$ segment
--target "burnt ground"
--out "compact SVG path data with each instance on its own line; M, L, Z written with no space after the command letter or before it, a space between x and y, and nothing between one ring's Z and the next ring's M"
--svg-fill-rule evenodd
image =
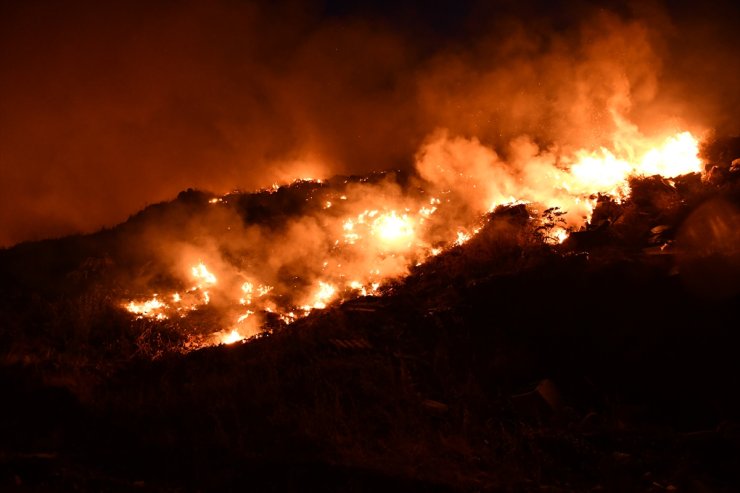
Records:
M274 326L268 335L246 343L179 353L176 328L134 323L109 301L115 288L96 275L109 263L89 263L101 248L114 248L120 230L20 246L2 252L2 366L0 370L0 489L7 491L310 491L652 491L727 492L740 490L740 375L739 342L740 272L738 230L740 180L725 166L707 179L692 175L669 182L656 177L632 181L633 199L623 204L601 201L591 226L557 247L543 242L550 228L535 228L522 207L504 208L491 215L479 236L417 268L409 278L388 287L383 296L362 298L332 306L290 326Z

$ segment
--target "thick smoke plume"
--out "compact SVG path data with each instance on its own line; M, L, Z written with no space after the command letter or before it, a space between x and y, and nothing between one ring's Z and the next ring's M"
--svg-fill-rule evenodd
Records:
M5 2L0 8L0 167L1 171L0 244L91 230L121 221L147 203L162 201L191 186L223 193L234 188L251 189L298 178L396 168L413 169L416 156L422 163L436 137L476 143L494 155L510 179L518 178L523 154L555 166L554 155L605 146L618 152L625 142L682 128L695 131L712 130L721 135L740 133L737 116L740 100L734 84L740 74L733 21L738 15L730 1L704 6L697 3L535 2L473 2L461 7L457 2L419 3L221 2Z

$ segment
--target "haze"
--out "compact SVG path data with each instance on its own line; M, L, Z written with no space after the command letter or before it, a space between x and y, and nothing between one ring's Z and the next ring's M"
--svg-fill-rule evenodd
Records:
M6 2L0 5L0 245L94 230L116 224L149 203L170 199L183 189L193 187L221 193L237 188L248 190L303 177L320 177L412 166L418 149L438 128L480 141L503 152L511 140L525 134L539 143L570 147L599 145L611 129L607 110L616 105L646 131L673 123L722 135L740 135L738 77L737 7L728 1L706 6L691 2L512 2L442 2L430 9L422 2L244 2L222 0L217 2Z

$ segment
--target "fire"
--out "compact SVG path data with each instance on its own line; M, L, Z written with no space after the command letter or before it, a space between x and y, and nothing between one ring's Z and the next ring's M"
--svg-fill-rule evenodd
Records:
M221 316L214 326L199 328L211 334L192 343L192 348L212 344L230 344L258 334L268 320L290 324L334 302L360 296L376 296L387 281L404 276L413 268L455 246L469 242L481 230L481 215L501 204L525 204L536 227L543 232L541 240L556 247L589 221L599 193L620 201L630 197L629 180L632 176L659 174L667 178L701 171L697 139L687 131L649 140L629 127L622 138L609 148L562 153L540 148L529 139L513 141L509 161L503 162L495 152L474 139L450 138L445 134L427 144L417 157L417 167L426 187L421 193L406 192L393 182L385 183L346 182L338 190L315 181L297 181L297 186L315 187L307 200L316 202L310 213L290 221L280 233L261 234L242 242L245 250L226 259L218 250L190 249L181 255L185 258L207 258L210 268L201 260L177 273L176 278L182 283L169 294L144 296L121 303L124 308L137 318L156 320L185 317L212 302ZM227 211L233 201L213 198L208 202L225 204L212 211ZM276 184L267 193L281 190Z
M627 193L626 182L632 170L631 164L617 158L607 149L602 148L599 153L587 153L583 150L577 154L578 161L570 167L570 175L572 179L564 184L564 188L580 191L598 192L620 197Z
M158 299L156 293L151 299L139 302L131 301L124 306L129 312L138 316L137 318L153 318L162 320L168 317L162 311L168 306Z
M246 282L240 287L244 295L240 300L240 304L251 304L252 302L253 284L250 282Z
M359 240L360 236L355 231L355 222L351 219L347 219L342 225L344 232L343 236L346 243L353 244Z
M402 249L410 246L415 238L414 220L409 216L408 212L400 214L395 210L381 213L378 209L367 209L355 217L344 220L342 226L344 243L352 245L368 235L378 239L382 249ZM421 219L429 218L437 209L423 206L419 210L418 214Z
M331 301L336 296L336 288L332 285L328 283L320 281L319 286L313 297L313 304L304 306L304 311L309 311L312 309L322 309L326 307L327 303Z
M223 334L220 338L219 343L228 345L243 340L244 338L236 329L232 329L230 332Z
M258 293L258 297L262 297L266 295L274 289L272 286L268 286L260 285L257 289Z
M701 172L701 161L698 156L699 152L697 140L688 132L681 132L664 140L660 145L647 149L638 157L631 159L627 157L619 157L604 147L597 152L579 151L576 155L577 160L570 168L571 181L564 184L565 188L581 194L603 193L620 198L624 197L629 193L627 181L630 176L643 176L660 175L666 178L672 178L683 174ZM635 149L629 149L629 154L634 154Z
M456 239L453 244L457 246L463 245L463 244L467 242L471 239L471 235L462 231L458 231L456 235Z
M395 246L403 244L408 244L414 237L414 229L413 224L407 214L399 215L394 211L380 216L373 222L372 229L374 234L387 246Z
M207 269L203 262L199 262L197 265L192 267L192 275L196 280L205 284L215 285L217 281L216 277Z
M210 296L208 291L202 289L204 285L215 285L217 281L215 277L207 268L203 262L198 262L190 271L197 284L186 291L184 295L177 291L166 297L171 300L170 304L165 302L155 294L150 299L142 301L130 301L124 304L124 308L130 313L137 315L137 318L149 318L163 320L176 313L183 317L190 311L210 302Z
M354 291L360 295L360 296L377 295L380 284L376 282L372 283L368 286L364 285L358 281L352 281L347 284L347 286L350 290Z
M699 158L699 146L697 141L690 132L682 132L674 136L667 138L661 147L648 151L643 157L637 172L642 175L660 175L666 178L673 178L684 174L700 172L702 164Z

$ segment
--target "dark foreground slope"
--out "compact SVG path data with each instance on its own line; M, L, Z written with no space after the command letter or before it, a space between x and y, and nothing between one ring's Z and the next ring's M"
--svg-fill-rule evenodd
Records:
M479 236L417 268L410 277L389 287L385 296L361 298L329 308L249 343L205 349L186 354L166 351L154 360L144 356L132 331L143 329L103 302L33 291L34 283L18 275L3 289L16 301L3 304L5 362L0 372L3 397L0 425L0 484L3 490L34 491L354 491L737 491L740 486L740 377L738 321L740 267L737 236L740 184L729 171L707 183L694 176L669 183L654 177L633 182L633 199L624 205L602 201L589 230L575 234L564 244L553 248L542 241L549 229L535 227L522 206L494 212ZM17 251L5 253L15 264L28 261ZM74 326L60 328L56 313ZM63 314L89 310L89 318ZM21 336L16 332L27 325L32 333ZM166 348L166 331L157 339Z

